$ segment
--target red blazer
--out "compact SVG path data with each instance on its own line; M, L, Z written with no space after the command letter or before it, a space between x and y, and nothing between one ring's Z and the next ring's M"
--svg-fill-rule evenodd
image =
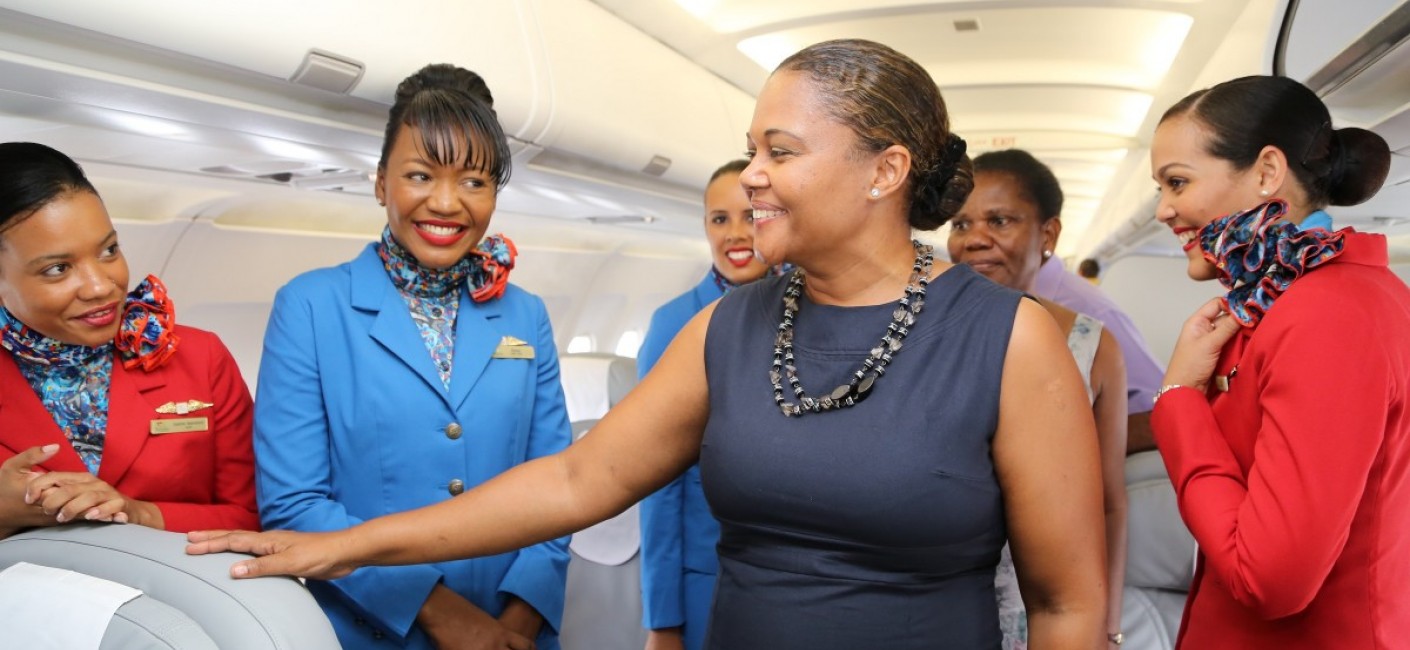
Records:
M1167 392L1153 412L1153 430L1175 487L1182 516L1200 547L1197 568L1181 626L1178 647L1189 650L1250 649L1404 648L1410 641L1410 289L1390 272L1384 236L1352 233L1342 256L1296 280L1254 329L1242 331L1225 347L1215 375L1232 375L1226 393L1212 386L1207 396L1188 389Z
M166 529L179 532L212 528L258 529L252 446L252 400L232 356L213 333L177 325L181 345L167 364L152 372L124 369L119 361L114 364L110 390L109 420L98 477L126 496L155 503L163 513ZM60 442L60 452L41 467L49 471L86 472L85 466L7 352L0 354L0 462L30 447ZM152 420L209 417L209 430L151 435ZM215 405L186 415L156 413L157 406L194 399Z

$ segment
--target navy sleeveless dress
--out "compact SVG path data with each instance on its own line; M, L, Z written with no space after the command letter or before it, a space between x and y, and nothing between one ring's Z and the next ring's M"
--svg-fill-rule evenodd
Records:
M993 283L959 264L938 276L928 287L925 309L867 400L851 408L787 419L775 404L768 374L787 277L767 279L736 289L719 303L708 328L705 352L711 412L703 439L700 463L704 492L721 526L719 578L706 647L717 650L997 649L1000 644L993 576L1006 536L1003 505L989 450L997 422L1002 367L1020 294ZM817 305L802 297L795 323L794 346L799 378L809 395L823 396L849 377L885 331L896 303L858 308Z

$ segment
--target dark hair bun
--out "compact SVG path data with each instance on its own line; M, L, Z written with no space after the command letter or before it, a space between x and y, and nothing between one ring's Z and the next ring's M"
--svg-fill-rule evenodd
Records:
M963 139L952 133L947 135L940 161L936 168L915 174L914 187L908 220L911 227L918 230L929 231L937 229L943 225L961 209L973 187L973 163L965 152L967 145Z
M1360 204L1374 196L1383 185L1388 175L1391 159L1388 145L1384 139L1376 133L1361 128L1344 128L1335 130L1334 135L1338 151L1329 185L1329 201L1332 205L1347 206Z
M427 65L411 76L405 79L397 88L397 103L408 101L418 93L424 90L435 89L447 89L463 92L483 102L492 108L494 103L492 94L483 78L475 72L450 64L441 63Z

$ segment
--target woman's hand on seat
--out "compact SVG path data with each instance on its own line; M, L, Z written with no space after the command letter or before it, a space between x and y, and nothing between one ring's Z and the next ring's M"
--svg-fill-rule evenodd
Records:
M348 531L324 533L304 533L289 531L267 531L262 533L224 530L207 530L188 532L187 554L196 555L230 551L255 555L261 557L236 563L230 570L233 578L249 578L270 575L288 575L321 580L330 580L349 575L358 566L345 560Z

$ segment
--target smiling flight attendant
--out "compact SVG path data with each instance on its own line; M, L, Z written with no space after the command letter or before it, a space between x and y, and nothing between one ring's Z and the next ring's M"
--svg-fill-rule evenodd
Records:
M212 526L256 526L250 396L231 355L212 333L174 324L174 309L161 282L150 276L128 293L129 272L112 223L100 197L79 166L62 153L38 143L0 143L0 348L0 538L24 529L86 520L126 522L181 532Z
M686 473L641 502L643 623L649 631L647 650L701 649L718 567L715 546L721 531L705 500L698 466L692 466ZM756 258L753 247L753 210L738 178L750 161L741 159L724 164L711 175L705 194L705 231L714 258L708 275L694 288L657 309L638 354L638 371L642 378L649 372L674 337L700 310L737 287L762 278L771 268Z
M543 301L507 283L515 252L512 242L498 235L485 237L498 192L510 174L510 155L487 88L477 74L449 65L431 65L401 82L390 116L374 191L390 222L380 238L349 263L300 275L278 293L266 335L255 429L261 514L266 526L308 531L339 530L378 516L445 501L519 463L564 449L571 440L552 334ZM331 619L344 647L481 648L557 648L556 631L561 615L568 557L565 538L486 558L375 569L337 580L310 582L310 588Z

